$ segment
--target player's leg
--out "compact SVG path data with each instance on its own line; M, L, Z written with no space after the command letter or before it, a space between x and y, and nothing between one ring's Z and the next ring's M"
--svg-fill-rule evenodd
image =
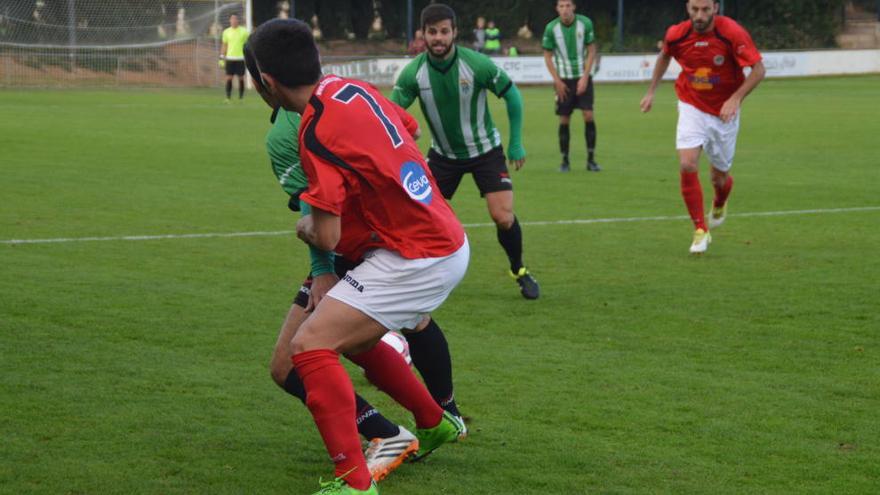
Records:
M432 148L428 153L426 161L437 184L443 197L448 200L452 198L464 174L465 166L441 155Z
M481 195L485 197L489 214L496 226L497 238L509 260L511 276L517 281L522 295L527 299L537 299L540 294L539 285L523 263L523 239L522 230L513 210L514 199L512 182L509 176L503 149L499 146L480 158L472 167L473 177Z
M240 72L242 73L238 75L238 95L240 100L243 99L245 88L245 80L243 71Z
M231 98L233 81L233 74L227 73L226 77L225 88L226 99L228 102ZM229 72L229 63L227 63L227 72Z
M421 376L429 392L436 402L445 410L458 417L462 416L457 406L454 395L451 357L447 340L441 328L431 316L427 316L413 329L404 329L402 332L407 341L412 362Z
M713 229L721 226L726 219L728 207L728 199L733 187L734 181L730 171L733 161L739 127L739 115L731 121L726 123L716 119L713 123L710 134L705 147L706 154L711 164L712 181L715 192L712 209L708 219L709 227Z
M570 140L570 117L576 105L577 100L576 91L576 81L564 80L564 82L568 88L567 98L562 99L557 96L555 112L559 117L559 127L558 131L559 141L559 147L562 158L560 169L561 172L566 172L570 170L569 152Z
M699 161L703 146L707 140L707 131L704 119L704 113L691 106L680 101L678 106L679 114L676 138L676 145L679 157L681 194L695 228L690 252L696 254L705 252L711 239L705 217L702 188L699 177Z
M602 168L595 162L595 151L597 139L597 132L593 109L594 103L594 88L592 78L589 78L589 80L586 92L578 97L578 106L582 111L585 127L585 142L588 154L586 167L588 171L599 172Z
M278 336L273 353L270 366L270 373L274 382L289 394L300 399L304 404L306 400L305 390L298 374L294 371L290 358L292 354L290 343L302 323L306 318L305 308L308 302L310 279L307 279L296 296ZM358 431L366 440L383 439L391 439L407 432L391 422L361 396L356 395L356 419Z

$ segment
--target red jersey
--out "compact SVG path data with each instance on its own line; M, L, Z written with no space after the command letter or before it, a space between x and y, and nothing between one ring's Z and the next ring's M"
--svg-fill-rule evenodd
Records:
M300 197L307 203L341 218L342 230L341 239L335 250L347 259L355 261L361 259L365 251L374 248L382 248L397 252L404 258L412 259L447 256L458 250L464 243L464 229L443 197L420 151L408 131L415 121L403 109L388 100L367 83L327 75L320 81L303 113L299 136L301 160L310 186Z
M715 16L714 29L705 33L697 33L689 20L668 28L664 41L663 48L664 53L675 58L683 70L676 81L675 89L679 99L707 113L718 116L724 103L743 83L745 79L743 68L752 66L763 60L748 32L732 19L724 16Z

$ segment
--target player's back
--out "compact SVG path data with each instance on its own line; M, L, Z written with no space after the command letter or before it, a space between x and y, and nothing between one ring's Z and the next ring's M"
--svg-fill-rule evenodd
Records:
M403 111L366 83L329 76L320 81L303 115L300 138L303 163L309 178L310 188L303 198L312 204L342 217L344 236L347 221L365 222L370 230L376 233L377 242L357 247L362 250L381 246L397 252L408 259L446 256L456 251L464 242L464 231L451 209L442 197L418 147L407 131L399 113ZM360 212L347 214L342 209L358 208ZM359 258L359 253L345 253L351 259ZM358 201L344 201L354 195Z

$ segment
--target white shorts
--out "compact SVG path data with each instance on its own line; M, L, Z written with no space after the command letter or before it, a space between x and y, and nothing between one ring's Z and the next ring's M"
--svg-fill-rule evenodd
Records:
M684 149L703 148L712 166L722 172L727 172L732 167L739 127L740 112L730 121L725 123L718 117L704 112L689 104L679 101L678 106L679 117L677 128L676 146L679 150Z
M414 259L407 259L392 251L380 249L369 252L362 263L350 271L329 291L327 295L359 310L375 320L389 330L398 330L406 328L415 328L425 315L429 314L440 306L465 275L469 261L469 245L466 236L463 245L454 253L446 257Z

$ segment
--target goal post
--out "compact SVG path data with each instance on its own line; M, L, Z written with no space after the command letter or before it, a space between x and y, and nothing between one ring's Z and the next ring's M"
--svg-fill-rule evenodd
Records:
M222 71L217 65L222 30L228 26L229 15L238 15L249 28L253 25L251 0L69 0L6 0L0 4L0 87L48 87L177 86L181 87L216 86L222 82Z

